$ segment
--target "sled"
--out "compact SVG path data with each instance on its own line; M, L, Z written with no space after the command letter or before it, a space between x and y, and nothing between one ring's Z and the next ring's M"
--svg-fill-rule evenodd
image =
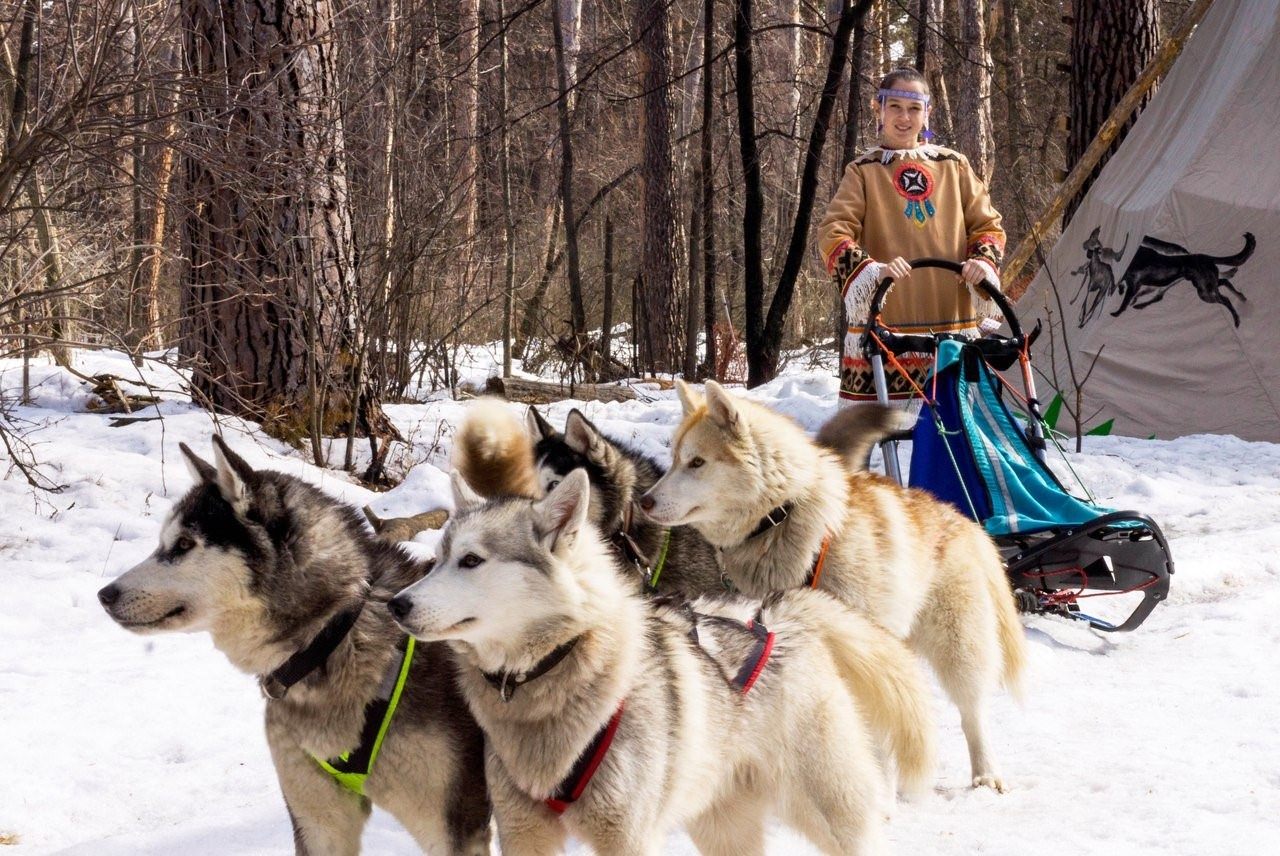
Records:
M1044 424L1031 371L1030 348L1041 327L1025 334L1008 300L986 279L978 287L1003 311L1010 335L976 337L957 334L898 334L883 323L880 309L894 281L887 277L880 282L871 302L862 350L871 363L878 400L889 403L884 364L907 352L933 354L933 365L923 387L916 390L925 402L911 435L912 452L909 476L903 479L895 440L882 444L886 473L900 483L926 489L984 526L1000 550L1020 610L1083 621L1103 632L1133 631L1167 595L1174 566L1166 539L1155 521L1139 511L1106 509L1069 492L1044 462L1052 436ZM959 273L961 265L947 260L925 258L910 261L912 268L942 268ZM1020 394L998 374L1019 363L1025 394ZM1007 390L1024 412L1019 420L1005 401Z

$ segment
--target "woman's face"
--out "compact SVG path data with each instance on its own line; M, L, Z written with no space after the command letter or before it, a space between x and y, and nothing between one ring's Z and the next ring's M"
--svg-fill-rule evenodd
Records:
M881 136L881 144L886 147L899 149L916 147L927 116L927 108L923 100L903 97L888 96L882 106L878 99L873 104L882 127ZM918 81L901 81L893 83L892 89L917 92L923 97L925 93L924 85Z

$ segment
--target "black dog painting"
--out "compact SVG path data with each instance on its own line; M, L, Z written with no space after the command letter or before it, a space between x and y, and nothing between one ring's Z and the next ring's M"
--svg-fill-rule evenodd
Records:
M1107 297L1117 292L1122 296L1120 305L1110 313L1115 318L1130 309L1143 309L1161 301L1169 290L1183 281L1188 282L1202 302L1223 306L1229 312L1235 327L1240 327L1240 316L1228 293L1240 301L1248 300L1232 283L1231 279L1252 255L1257 245L1253 233L1244 232L1242 249L1233 255L1217 256L1192 252L1184 246L1150 236L1144 237L1123 276L1117 283L1107 261L1117 261L1125 250L1116 251L1102 245L1099 239L1099 229L1095 229L1083 245L1088 261L1072 273L1083 275L1083 281L1072 303L1085 291L1078 327L1082 328L1100 312Z

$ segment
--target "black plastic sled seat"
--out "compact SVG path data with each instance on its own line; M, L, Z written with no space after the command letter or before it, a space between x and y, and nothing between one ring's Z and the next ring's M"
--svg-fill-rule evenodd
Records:
M1025 335L1008 300L987 280L979 286L1000 308L1011 330L1008 336L976 337L954 334L900 335L884 325L879 316L893 280L885 278L873 296L862 348L871 363L879 401L889 403L883 362L907 353L933 354L931 375L917 392L925 402L912 434L910 478L903 479L894 442L884 445L886 472L897 481L930 491L981 524L1000 549L1020 609L1029 612L1052 614L1083 621L1102 631L1129 631L1139 626L1168 593L1173 564L1165 537L1153 520L1141 512L1108 510L1071 494L1045 464L1047 440L1030 366L1030 347L1040 328ZM1019 403L1025 408L1026 428L1005 405L1003 380L993 371L1008 368L1019 362L1026 394ZM940 267L959 273L959 263L934 259L911 260L912 268ZM1092 604L1086 613L1081 601Z

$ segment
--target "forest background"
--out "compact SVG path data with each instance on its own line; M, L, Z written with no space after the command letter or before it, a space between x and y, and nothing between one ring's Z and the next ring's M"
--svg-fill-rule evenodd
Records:
M0 8L0 358L48 353L68 368L81 348L112 348L186 371L196 399L215 411L244 415L321 460L324 436L367 437L372 451L363 478L376 485L395 429L380 408L417 388L456 388L455 354L466 343L501 341L505 366L578 383L674 373L759 384L775 377L781 360L834 349L844 325L838 295L815 259L810 231L852 155L876 141L870 102L878 79L894 66L920 66L933 84L937 141L963 151L989 185L1013 245L1023 238L1126 91L1191 4L1189 0L615 0L283 0L270 4L207 0L4 0ZM21 432L3 414L29 392L0 390L0 437L20 462ZM1004 286L1014 294L1035 263ZM93 377L95 388L111 392L111 377Z

